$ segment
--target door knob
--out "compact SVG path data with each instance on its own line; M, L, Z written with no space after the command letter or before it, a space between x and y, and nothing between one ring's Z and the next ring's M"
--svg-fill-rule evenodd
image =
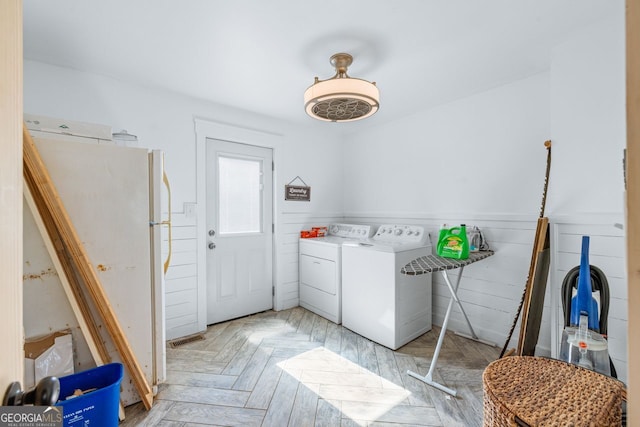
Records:
M208 248L211 250L215 248L216 248L216 247L215 243L211 242L208 243Z
M60 383L57 377L49 376L40 380L34 389L25 393L21 388L20 382L14 382L10 384L4 396L2 403L3 406L21 406L25 405L50 406L54 405L58 401L60 390Z
M215 236L215 231L212 229L211 228L208 232L208 235L212 237Z

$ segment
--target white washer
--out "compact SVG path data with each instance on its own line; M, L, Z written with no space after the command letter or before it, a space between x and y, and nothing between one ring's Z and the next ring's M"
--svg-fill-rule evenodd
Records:
M328 236L316 238L301 238L299 244L299 305L335 323L340 324L342 319L341 300L342 296L341 291L341 250L344 243L348 242L355 243L368 240L374 231L370 225L338 224L333 224L328 227Z
M428 235L421 226L399 225L381 225L374 237L367 242L351 243L344 244L342 250L342 318L343 326L369 339L394 350L432 329L432 291L431 274L413 276L400 274L401 268L414 259L431 254L431 246Z

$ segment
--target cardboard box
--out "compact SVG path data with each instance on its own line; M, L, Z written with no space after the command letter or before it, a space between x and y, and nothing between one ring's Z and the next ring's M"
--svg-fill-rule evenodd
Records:
M63 377L74 373L74 367L72 337L70 329L56 332L52 334L40 337L26 339L24 347L25 355L24 364L25 372L24 385L26 391L32 388L43 378L49 376Z

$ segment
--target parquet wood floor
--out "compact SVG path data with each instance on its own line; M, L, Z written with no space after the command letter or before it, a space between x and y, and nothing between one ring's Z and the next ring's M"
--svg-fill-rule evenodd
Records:
M300 307L279 312L270 311L210 326L205 333L206 339L167 350L167 381L160 385L152 410L147 412L141 403L126 407L126 419L120 426L256 426L271 427L338 426L342 427L361 426L398 427L421 426L482 426L482 373L485 367L498 356L500 350L447 332L434 377L437 381L458 390L458 397L452 397L407 375L407 369L426 375L440 330L436 328L394 352Z

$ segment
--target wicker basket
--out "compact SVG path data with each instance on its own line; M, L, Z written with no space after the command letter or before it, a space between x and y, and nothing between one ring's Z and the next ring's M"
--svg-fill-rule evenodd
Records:
M488 365L483 374L483 391L484 427L527 425L532 426L620 426L623 385L620 381L580 367L557 360L538 357L514 356L497 360Z

